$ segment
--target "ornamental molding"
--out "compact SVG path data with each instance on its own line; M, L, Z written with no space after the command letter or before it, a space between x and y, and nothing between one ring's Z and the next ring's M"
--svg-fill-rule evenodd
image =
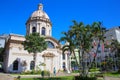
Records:
M33 54L22 53L18 53L14 52L13 54L12 52L12 55L21 56L33 56Z
M44 57L54 57L56 56L52 53L51 53L47 52L49 53L45 53L41 56Z
M24 50L24 49L23 45L14 43L11 43L9 47L9 49L16 48L18 48L20 50Z

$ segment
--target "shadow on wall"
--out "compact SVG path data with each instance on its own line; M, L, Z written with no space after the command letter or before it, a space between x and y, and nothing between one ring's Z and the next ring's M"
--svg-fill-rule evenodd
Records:
M24 60L19 59L21 58L16 58L12 63L12 65L11 63L7 70L8 73L20 73L26 70L27 62Z

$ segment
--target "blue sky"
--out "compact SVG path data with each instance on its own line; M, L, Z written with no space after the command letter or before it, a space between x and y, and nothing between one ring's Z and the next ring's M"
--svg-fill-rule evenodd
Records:
M116 26L120 26L120 0L1 0L0 3L0 34L6 33L7 34L12 33L24 35L26 34L26 28L25 24L28 18L29 18L33 11L37 10L37 5L42 2L42 3L44 6L44 10L49 16L52 22L52 34L54 38L58 39L62 36L61 32L63 31L67 31L68 30L70 25L72 25L72 20L76 20L77 22L81 22L81 21L85 24L91 24L95 21L102 21L104 26L107 28L115 27Z

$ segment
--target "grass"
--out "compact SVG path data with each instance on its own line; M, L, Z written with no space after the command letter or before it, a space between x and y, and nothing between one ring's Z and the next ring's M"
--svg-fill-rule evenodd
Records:
M19 80L74 80L75 76L63 76L61 77L55 77L43 78L22 78ZM107 72L102 75L106 76L115 77L120 77L120 73L116 72ZM99 78L96 80L104 80L101 78L102 79Z
M116 72L110 72L112 73L108 72L103 74L105 76L117 77L120 77L120 73Z
M74 80L74 76L67 76L65 77L57 77L45 78L22 78L19 80Z

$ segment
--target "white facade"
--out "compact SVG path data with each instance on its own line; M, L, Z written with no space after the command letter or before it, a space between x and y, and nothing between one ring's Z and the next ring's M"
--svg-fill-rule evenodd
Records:
M120 41L120 27L115 27L110 29L106 32L105 37L106 35L106 40L111 41L113 39L118 41L119 43Z
M56 39L52 38L52 34L51 36L52 30L52 25L48 16L43 10L43 5L41 4L38 5L38 10L34 11L28 20L27 19L26 26L26 35L28 35L34 32L38 32L40 35L45 36L46 40L48 43L48 48L42 52L41 53L37 53L36 65L35 68L38 69L50 71L52 74L53 72L54 66L56 69L56 71L63 70L63 63L65 63L64 67L67 69L68 69L67 62L68 62L67 58L67 54L65 54L66 56L65 60L63 60L63 55L61 50L56 47L61 46ZM11 34L10 33L9 38L5 47L5 51L4 68L5 72L19 72L32 70L33 58L33 53L28 53L28 51L24 50L24 48L22 44L23 41L25 41L25 37L21 35Z

